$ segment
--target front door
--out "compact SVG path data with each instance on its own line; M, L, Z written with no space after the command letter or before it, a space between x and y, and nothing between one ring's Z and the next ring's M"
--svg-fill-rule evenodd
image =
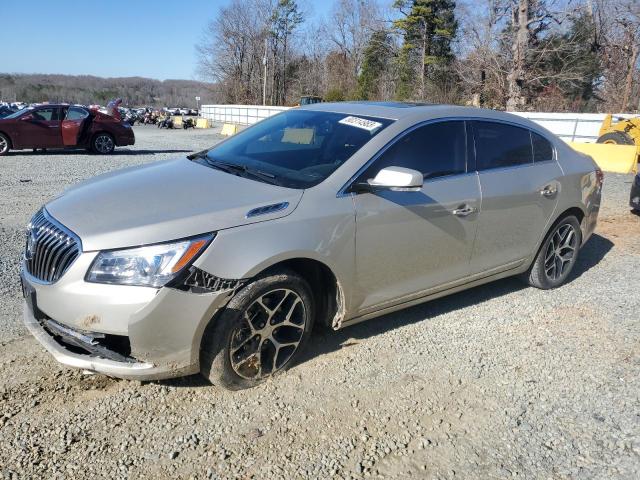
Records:
M59 107L40 107L29 112L25 115L30 115L29 119L23 121L24 115L18 123L17 129L20 148L53 148L62 147L61 122L59 116Z
M557 196L560 186L559 179L563 173L555 160L551 144L541 136L524 128L500 123L478 121L473 123L475 135L478 172L482 194L482 202L478 225L478 231L472 261L472 273L485 272L489 270L512 267L532 254L541 236L545 232L557 205Z
M356 285L354 303L362 314L417 297L429 289L445 285L468 275L471 251L476 232L480 194L478 179L475 172L467 173L467 149L465 121L450 121L427 124L407 133L384 152L360 177L357 181L373 178L381 169L390 166L412 168L423 172L426 180L420 192L383 191L355 194L354 199L356 214Z

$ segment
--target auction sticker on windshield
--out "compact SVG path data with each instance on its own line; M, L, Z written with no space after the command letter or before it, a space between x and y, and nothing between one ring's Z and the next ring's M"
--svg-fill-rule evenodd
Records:
M382 123L377 122L370 120L358 117L352 116L348 116L339 121L339 123L363 129L372 132L382 126Z

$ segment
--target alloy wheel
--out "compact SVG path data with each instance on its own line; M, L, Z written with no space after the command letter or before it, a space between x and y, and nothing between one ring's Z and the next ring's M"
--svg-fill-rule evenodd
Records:
M107 135L99 135L95 140L95 146L97 150L101 153L110 153L113 149L114 145L113 141L111 137Z
M0 154L4 153L8 150L9 144L8 146L8 142L4 136L0 136Z
M552 235L549 242L545 253L544 268L546 276L553 281L557 280L567 272L573 261L576 253L578 236L573 225L565 223L559 226Z
M229 353L232 368L236 374L245 379L258 380L274 374L285 366L296 351L302 339L308 319L304 303L299 295L291 289L275 289L263 295L252 303L242 314L241 320L230 336Z

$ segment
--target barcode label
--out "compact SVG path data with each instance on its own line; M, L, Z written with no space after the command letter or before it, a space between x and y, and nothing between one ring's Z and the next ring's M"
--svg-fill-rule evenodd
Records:
M352 116L348 116L339 121L339 123L363 129L372 132L382 126L381 123L366 119Z

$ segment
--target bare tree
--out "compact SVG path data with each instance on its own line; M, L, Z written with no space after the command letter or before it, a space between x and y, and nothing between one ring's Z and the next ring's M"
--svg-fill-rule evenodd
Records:
M207 27L201 42L197 47L199 72L202 77L213 80L219 84L226 100L235 103L261 103L262 61L264 51L264 41L268 33L265 18L269 18L269 2L265 0L232 0L228 6L221 9L220 14Z

